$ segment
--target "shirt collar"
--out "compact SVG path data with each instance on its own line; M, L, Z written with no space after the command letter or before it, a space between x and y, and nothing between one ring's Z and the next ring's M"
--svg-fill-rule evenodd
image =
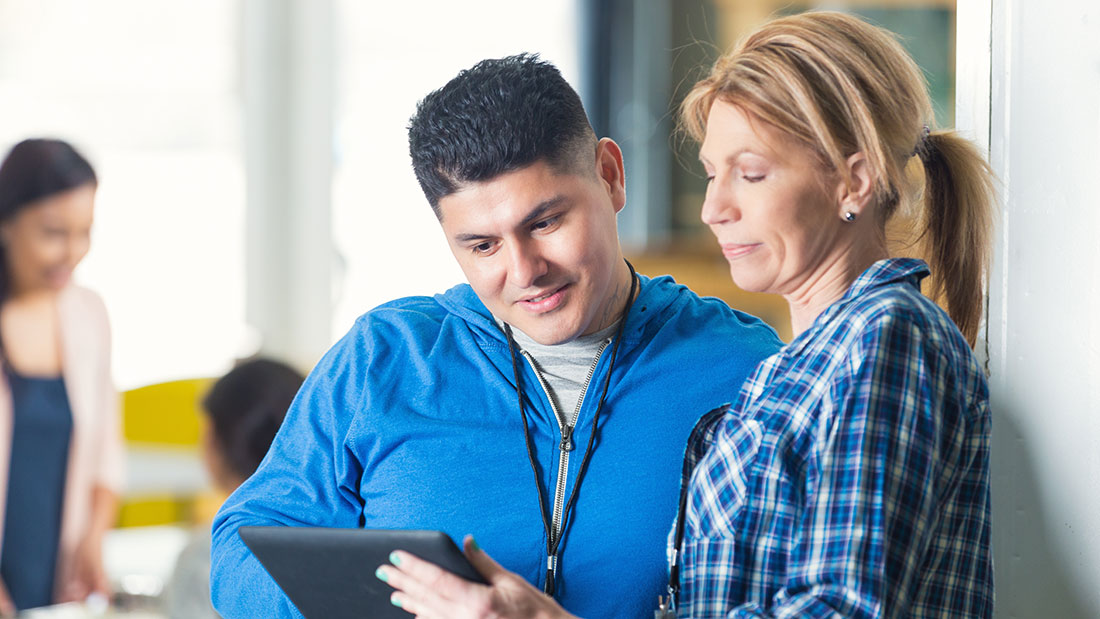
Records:
M891 284L904 283L920 290L920 281L930 274L929 268L923 260L912 258L889 258L875 262L854 281L843 296L824 310L814 321L811 327L794 339L787 348L788 354L797 355L810 342L814 339L817 333L852 302L877 288Z

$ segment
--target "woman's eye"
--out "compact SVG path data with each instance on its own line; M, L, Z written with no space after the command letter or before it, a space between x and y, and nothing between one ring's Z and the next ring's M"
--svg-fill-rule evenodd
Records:
M765 179L765 175L751 175L745 174L742 178L748 182L753 183L759 182Z

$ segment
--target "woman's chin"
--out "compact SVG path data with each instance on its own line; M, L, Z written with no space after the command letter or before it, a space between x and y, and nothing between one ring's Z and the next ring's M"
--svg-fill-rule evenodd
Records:
M730 271L733 282L737 287L746 292L757 293L766 293L770 292L767 282L760 278L758 273L746 273L744 269L731 267Z

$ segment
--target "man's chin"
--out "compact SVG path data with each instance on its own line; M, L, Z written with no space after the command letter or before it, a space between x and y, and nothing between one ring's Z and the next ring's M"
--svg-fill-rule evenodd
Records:
M524 323L524 321L518 321L511 324L513 328L522 331L525 335L541 345L550 346L567 343L577 338L580 334L580 329L572 329L565 326L540 325L536 324Z

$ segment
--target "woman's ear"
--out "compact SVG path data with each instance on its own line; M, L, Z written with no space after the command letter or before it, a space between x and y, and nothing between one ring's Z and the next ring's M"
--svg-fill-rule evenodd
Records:
M605 184L616 213L620 211L625 205L625 178L622 152L618 145L611 138L602 138L597 142L595 157L595 171L598 179Z
M838 215L844 220L850 222L866 214L874 193L874 178L870 165L862 152L858 152L848 157L847 162L849 183L845 183L842 178L837 186Z

